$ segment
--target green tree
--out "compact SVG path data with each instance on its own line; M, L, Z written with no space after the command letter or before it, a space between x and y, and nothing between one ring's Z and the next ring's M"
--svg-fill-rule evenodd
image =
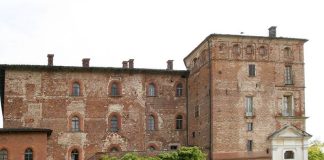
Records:
M318 140L314 140L316 141L312 141L310 147L308 149L308 159L311 160L324 160L324 154L321 150L321 148L323 148L324 147L324 143L323 143Z

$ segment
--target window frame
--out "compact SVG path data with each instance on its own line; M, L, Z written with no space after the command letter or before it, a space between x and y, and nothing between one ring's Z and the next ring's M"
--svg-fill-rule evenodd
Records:
M31 148L27 148L24 153L24 160L33 160L33 150Z
M148 85L148 89L147 94L149 97L153 97L157 96L157 92L156 85L153 83L149 83Z
M282 101L282 115L284 116L291 117L289 116L294 116L294 100L292 95L284 95Z
M77 149L73 149L71 152L71 160L79 160L80 154L79 155L79 150ZM78 157L75 157L76 156Z
M248 73L249 77L255 77L256 75L256 65L254 64L249 64L248 67Z
M253 106L253 96L246 96L245 99L245 112L247 117L249 117L253 116L253 109L254 111Z
M115 81L113 84L112 82L111 88L110 92L111 90L111 96L119 96L118 85L117 83L116 85Z
M80 132L81 131L80 122L80 118L77 116L73 116L71 119L71 131L74 132Z
M294 159L295 155L294 151L290 150L286 150L284 153L284 159ZM289 154L288 155L288 153L289 153ZM291 158L291 156L292 156L292 157Z
M247 125L247 131L253 131L253 122L248 122Z
M81 90L80 83L78 82L73 82L72 87L72 96L80 96L81 94Z
M156 124L155 126L156 121L155 116L151 114L151 115L148 116L148 123L147 121L148 125L148 129L149 131L153 131L156 130Z
M117 115L112 115L109 122L110 124L110 131L115 133L119 132L120 128L119 127L119 119Z
M182 130L183 128L183 116L181 115L177 115L176 120L176 129L178 130Z
M4 148L3 147L0 151L0 160L8 160L8 150Z
M252 150L253 152L253 140L247 140L247 151L251 152Z
M183 96L183 87L182 83L178 83L176 87L176 97L180 97Z
M286 65L285 68L284 73L284 77L285 85L292 85L293 83L293 73L292 66L290 65Z

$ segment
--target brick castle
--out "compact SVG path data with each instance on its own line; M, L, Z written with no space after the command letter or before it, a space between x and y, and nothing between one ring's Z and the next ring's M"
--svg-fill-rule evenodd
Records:
M173 60L167 61L167 69L143 69L134 67L134 60L123 61L121 68L101 67L90 67L90 59L83 59L82 67L54 66L54 55L48 54L48 65L0 65L0 94L5 127L0 130L0 159L25 159L32 158L38 160L80 160L95 159L105 154L119 155L131 151L149 155L164 151L175 150L182 146L199 146L207 153L209 158L217 160L240 159L276 160L287 159L307 159L307 140L312 136L305 132L305 118L304 46L306 39L276 37L276 27L270 27L268 36L258 36L211 34L183 59L187 70L173 70Z

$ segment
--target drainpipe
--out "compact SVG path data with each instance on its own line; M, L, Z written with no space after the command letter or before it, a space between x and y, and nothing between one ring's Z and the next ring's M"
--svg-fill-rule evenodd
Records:
M210 120L209 119L210 123L210 159L212 160L213 158L213 153L212 155L213 151L213 115L212 108L213 110L212 105L213 107L212 102L213 102L212 99L212 72L211 55L210 38L207 40L208 46L208 55L209 71L209 102L210 114L210 118L209 116Z

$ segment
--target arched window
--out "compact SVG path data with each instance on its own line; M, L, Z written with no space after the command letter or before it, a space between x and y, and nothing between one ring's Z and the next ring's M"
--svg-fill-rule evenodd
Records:
M284 159L294 159L294 152L292 151L286 151L284 154Z
M156 89L154 84L152 83L150 83L148 87L148 96L156 96Z
M246 53L249 54L253 54L253 46L252 45L248 45L246 48Z
M118 127L118 118L115 114L114 116L112 116L110 121L111 125L111 132L118 132L119 128Z
M80 96L80 87L79 83L75 82L74 84L73 82L73 86L72 95L75 96Z
M0 160L8 160L8 153L6 149L1 149L0 152Z
M110 152L119 152L119 149L116 147L112 147L111 149L110 147Z
M182 96L183 92L183 87L181 83L179 83L176 87L176 96L178 97Z
M176 118L176 129L183 129L183 119L182 115L178 115Z
M225 46L227 46L223 43L219 45L218 50L220 51L224 51L225 50Z
M71 160L79 160L79 153L77 149L73 149L75 150L72 150L71 155Z
M261 56L265 56L267 53L267 49L263 46L262 45L259 49L259 53Z
M113 83L111 86L111 95L114 96L118 96L119 94L118 88L118 84L117 83Z
M28 160L33 160L33 152L31 148L27 148L25 151L24 156L25 158L23 159Z
M241 50L239 45L238 44L234 44L233 47L233 53L236 54L240 54Z
M284 57L288 57L287 58L292 56L292 52L290 48L289 47L285 47L283 53L284 51Z
M72 132L79 132L80 130L80 122L78 117L77 116L73 116L75 117L72 117L71 123L72 127L71 125Z
M157 149L152 145L151 144L148 148L148 151L155 151Z
M155 130L155 119L153 115L150 115L148 118L148 130Z

